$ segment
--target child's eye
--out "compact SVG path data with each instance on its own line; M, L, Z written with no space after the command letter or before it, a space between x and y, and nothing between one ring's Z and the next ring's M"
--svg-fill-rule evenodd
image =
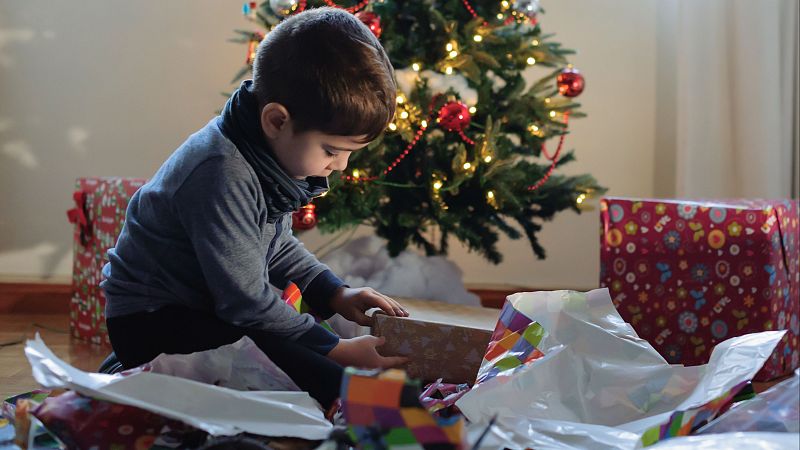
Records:
M326 154L330 157L335 157L336 155L336 153L334 153L326 149L325 150Z

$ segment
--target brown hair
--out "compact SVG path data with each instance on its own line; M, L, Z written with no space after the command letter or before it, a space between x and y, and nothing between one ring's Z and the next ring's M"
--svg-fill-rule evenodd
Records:
M345 136L367 135L367 142L374 139L383 132L394 116L396 97L396 86L393 76L393 68L383 47L367 26L351 14L339 9L324 7L305 11L286 19L270 31L259 46L253 68L253 89L261 105L276 102L285 106L293 118L294 132L316 130L327 134Z

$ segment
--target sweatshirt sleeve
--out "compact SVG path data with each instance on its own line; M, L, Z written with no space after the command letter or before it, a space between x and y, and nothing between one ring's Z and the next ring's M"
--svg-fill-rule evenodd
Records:
M290 282L295 283L303 294L303 301L307 303L314 313L325 319L330 318L334 313L330 306L330 301L336 290L346 284L333 273L328 267L317 260L291 232L290 220L284 220L283 225L286 228L284 232L285 237L269 263L270 276L277 287L285 286Z
M203 277L214 302L214 312L223 320L236 326L261 329L296 340L315 327L314 319L306 314L299 314L282 300L270 287L266 266L266 247L259 224L258 196L260 187L253 179L253 175L234 158L216 157L204 161L189 175L175 194L174 201L178 216L199 262ZM316 338L309 341L321 346L324 339ZM329 346L333 339L328 339Z

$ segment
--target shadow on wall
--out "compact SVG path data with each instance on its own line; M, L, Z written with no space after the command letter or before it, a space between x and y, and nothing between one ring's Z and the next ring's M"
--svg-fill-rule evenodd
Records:
M44 99L38 97L20 104L25 94L21 92L11 92L17 80L22 79L29 68L20 61L25 52L37 51L37 45L49 45L56 36L52 31L40 32L32 29L12 28L0 28L0 96L4 101L0 106L0 275L32 274L49 279L58 273L61 266L71 258L71 234L63 212L69 207L70 192L73 184L64 166L64 149L73 154L66 159L79 164L88 154L87 141L91 135L82 127L62 127L47 118L48 108ZM61 142L57 149L47 143L55 141Z

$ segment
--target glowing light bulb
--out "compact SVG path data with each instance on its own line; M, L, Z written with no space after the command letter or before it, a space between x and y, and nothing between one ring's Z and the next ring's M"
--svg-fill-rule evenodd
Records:
M453 71L452 67L448 66L445 69L445 73L448 74L448 75L453 73Z
M469 108L469 112L472 114L475 114L477 110L475 106L473 106Z
M482 40L482 36L478 35L474 35L473 38L474 41L477 42L481 42Z
M409 117L409 113L406 111L402 111L400 115L401 118L403 119L407 119Z
M490 163L492 161L492 157L490 156L486 156L484 159L484 160L486 163Z
M416 72L418 72L421 68L420 64L418 63L413 63L412 66L412 70Z
M433 183L433 187L435 190L439 190L442 188L443 184L441 181L437 181Z
M536 62L535 58L531 57L528 57L527 59L527 63L530 65L534 65Z
M389 129L393 131L395 131L397 129L397 125L394 123L390 123L389 125Z
M467 162L468 163L464 163L463 167L465 170L469 170L472 166L471 167L471 163Z

